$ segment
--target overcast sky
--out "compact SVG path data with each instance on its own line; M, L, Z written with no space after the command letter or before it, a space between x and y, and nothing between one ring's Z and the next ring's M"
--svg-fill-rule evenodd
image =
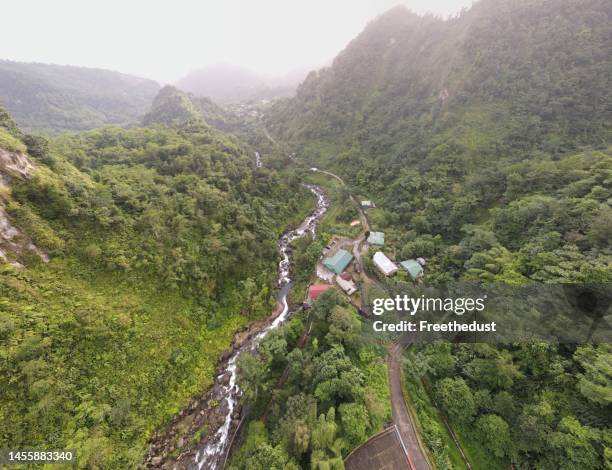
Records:
M403 3L417 13L431 12L445 17L473 4L471 0L175 0L169 1L145 0L14 0L3 2L0 35L0 58L21 61L32 61L106 68L151 78L164 82L172 82L193 69L208 64L229 63L243 66L262 74L281 75L306 66L318 66L328 62L375 17L398 3Z

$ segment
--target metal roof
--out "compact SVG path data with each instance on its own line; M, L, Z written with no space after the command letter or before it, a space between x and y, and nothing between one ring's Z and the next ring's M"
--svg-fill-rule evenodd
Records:
M332 288L332 286L328 284L314 284L309 287L309 298L313 300L317 299L320 294L331 288Z
M323 265L329 269L337 274L341 274L354 258L347 250L340 249L331 257L326 258L323 262Z
M336 279L336 283L349 295L352 295L357 289L355 285L352 281L345 280L338 276Z
M384 233L382 232L370 232L370 233L367 240L369 244L383 246L384 244Z
M391 275L397 271L397 267L383 252L379 251L374 254L373 260L377 267L386 275Z
M422 267L414 258L409 260L403 261L399 264L409 273L413 280L415 280L419 277L423 275L424 272Z
M400 435L394 425L373 436L367 441L352 451L344 461L346 470L396 469L410 469L414 467L409 457Z

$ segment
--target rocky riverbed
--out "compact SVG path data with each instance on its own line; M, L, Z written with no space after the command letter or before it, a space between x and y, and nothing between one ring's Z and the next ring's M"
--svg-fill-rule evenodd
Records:
M213 470L222 468L233 435L241 422L242 412L240 401L241 392L236 382L236 360L241 352L255 348L260 340L271 330L281 325L291 314L287 299L291 284L292 263L290 246L292 241L316 230L317 225L329 206L329 201L321 188L311 185L306 185L316 198L316 208L298 227L283 233L278 244L281 257L278 269L278 287L277 306L270 316L265 319L255 322L245 329L236 333L231 346L220 358L217 365L215 383L199 397L195 399L173 419L171 423L162 430L157 432L151 437L149 450L145 458L145 466L149 468L178 469L198 469Z

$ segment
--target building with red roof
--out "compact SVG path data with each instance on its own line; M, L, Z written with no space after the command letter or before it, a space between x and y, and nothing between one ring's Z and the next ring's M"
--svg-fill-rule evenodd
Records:
M320 295L327 290L333 287L332 285L326 284L314 284L309 287L308 294L308 298L311 302L317 299L319 295Z

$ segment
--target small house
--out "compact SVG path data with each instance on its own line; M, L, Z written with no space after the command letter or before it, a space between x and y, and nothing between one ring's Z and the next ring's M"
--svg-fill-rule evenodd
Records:
M332 256L324 259L323 264L325 267L337 274L342 273L351 262L353 260L353 256L346 250L340 249Z
M374 206L374 204L369 200L362 200L361 203L361 207L364 208L373 208Z
M370 232L367 241L370 245L384 246L384 233L382 232Z
M339 275L342 279L348 281L352 281L352 275L348 272L345 271Z
M410 260L402 261L400 264L408 273L414 281L418 280L420 278L424 275L424 271L422 266L417 260L411 259Z
M349 296L353 294L357 291L357 289L353 281L351 280L346 280L344 279L340 276L336 276L336 282L341 289Z
M312 302L316 300L322 293L333 287L334 286L332 286L328 284L313 284L309 287L308 292L308 300Z
M397 272L397 267L383 252L379 251L373 255L373 261L378 268L384 275L389 276Z

